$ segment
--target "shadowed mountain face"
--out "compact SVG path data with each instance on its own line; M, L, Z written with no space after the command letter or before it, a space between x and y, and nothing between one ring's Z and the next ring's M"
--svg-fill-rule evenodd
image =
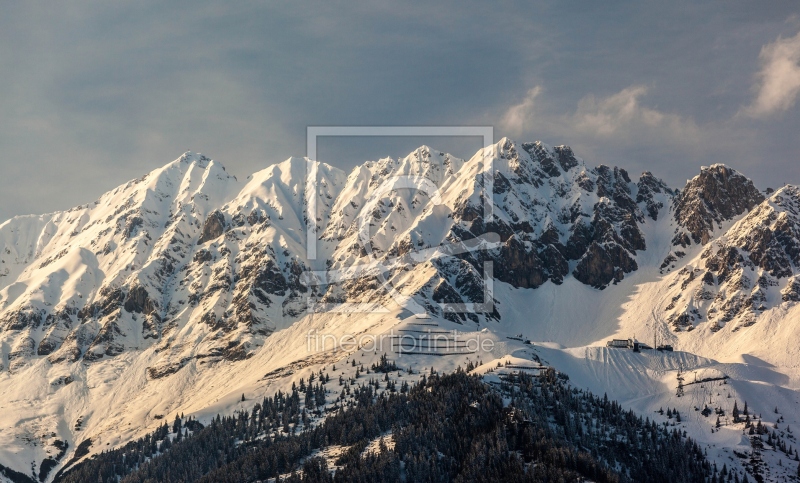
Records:
M14 413L5 420L6 443L31 440L29 461L46 459L65 441L73 448L88 437L108 434L113 425L150 424L159 416L137 406L157 401L165 407L186 403L180 390L163 392L179 382L186 392L211 379L224 389L242 366L263 385L306 367L342 362L329 354L310 356L295 344L310 330L383 330L422 311L465 331L485 330L505 341L509 327L520 330L552 323L543 316L533 321L537 310L576 325L557 334L584 332L609 337L616 322L648 324L646 313L675 344L712 340L717 348L736 341L737 332L800 303L800 193L791 185L764 197L745 176L721 164L704 169L683 188L670 187L650 172L635 178L621 167L589 166L568 148L503 139L465 161L423 145L404 158L369 161L349 173L303 158L291 158L239 181L214 160L192 152L87 204L64 212L13 218L0 225L0 385L17 399L42 402L32 414ZM339 303L387 308L383 315L325 311ZM318 235L316 260L307 258L307 227L315 219ZM308 215L306 186L309 166L313 167L316 212ZM599 330L585 322L601 302L615 306L593 319ZM44 433L44 417L49 428L59 426L58 439L29 436ZM226 396L224 392L196 404L204 410ZM113 444L134 436L128 432Z
M731 168L718 164L701 170L700 174L688 182L685 188L675 199L675 219L686 229L675 240L675 244L687 245L687 239L683 233L688 233L695 244L706 244L711 238L715 227L751 209L764 200L764 196L756 189L751 181Z
M693 329L698 322L708 321L713 332L734 321L734 330L754 324L761 313L784 304L796 303L799 298L797 273L800 266L800 194L795 186L787 186L771 194L768 199L754 196L749 201L762 200L745 209L745 205L740 205L741 213L747 213L726 230L705 245L697 263L681 269L679 282L674 282L681 289L673 288L672 302L668 308L669 318L676 330Z
M725 322L749 309L757 310L767 299L763 292L785 277L793 281L781 290L785 301L799 298L793 267L798 265L796 188L785 188L766 200L745 176L721 164L706 168L679 191L647 172L634 181L622 167L589 167L566 146L551 148L539 142L518 144L506 138L465 161L424 146L404 158L367 162L348 175L330 166L318 163L316 197L321 259L312 263L305 259L305 186L307 159L293 158L255 174L244 183L227 174L219 163L192 153L110 192L91 204L60 213L13 218L0 226L0 326L7 348L3 369L14 372L34 358L45 357L53 364L83 360L89 362L156 345L158 354L147 373L157 379L180 370L191 359L207 362L247 358L274 330L289 326L305 314L310 298L328 302L388 302L387 288L373 276L319 286L304 286L302 273L313 268L343 269L357 264L407 259L415 251L464 241L489 234L499 234L500 243L489 249L388 269L387 283L412 296L427 309L455 321L497 319L504 314L446 314L438 303L482 302L485 262L493 261L493 278L519 288L536 288L545 283L561 284L568 276L601 290L640 268L636 256L649 248L643 227L660 223L674 224L674 250L666 256L662 271L693 245L708 245L704 253L706 273L686 273L685 286L696 281L697 299L715 301L703 310L694 302L670 315L677 328L719 313ZM401 177L429 180L437 195L390 184ZM493 218L487 219L483 210L487 176L493 176ZM756 208L749 216L726 232L722 225ZM484 159L491 159L492 172L484 165ZM760 269L765 275L745 274Z

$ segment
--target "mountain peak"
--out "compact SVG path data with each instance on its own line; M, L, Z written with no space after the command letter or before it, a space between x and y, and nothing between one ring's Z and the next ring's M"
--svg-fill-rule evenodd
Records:
M716 224L729 220L750 210L765 199L763 195L754 185L752 181L737 171L723 164L715 164L709 167L702 167L700 174L688 181L686 186L676 199L675 217L679 224L686 228L695 243L705 244L710 240Z
M146 175L109 191L93 204L47 216L18 218L0 225L0 390L8 401L36 401L4 412L3 437L22 458L0 450L0 463L25 471L62 450L51 442L86 448L79 441L95 441L93 452L124 444L137 433L113 431L143 422L154 427L184 408L199 414L251 404L236 396L292 383L334 363L343 368L354 353L338 350L309 353L308 329L373 334L396 326L447 327L492 337L518 352L557 350L543 345L524 347L519 332L575 347L656 331L682 351L707 333L742 330L729 346L721 332L713 343L739 355L763 337L770 353L781 354L799 345L793 325L774 331L800 297L800 190L790 185L772 193L767 201L748 178L722 164L705 167L679 192L648 172L633 180L620 166L586 166L569 146L515 141L505 137L465 161L423 144L404 156L365 162L348 173L309 158L295 157L270 165L239 182L210 157L190 151ZM382 309L358 314L316 311L334 302ZM676 219L682 239L708 244L685 251L669 246ZM614 349L596 348L598 357L620 357L620 368L643 358ZM645 388L638 378L629 387L657 394L663 387L662 374ZM317 227L316 259L309 260L308 227ZM429 322L416 321L407 299L425 308ZM687 361L685 352L658 359L677 364ZM307 285L305 274L324 274L319 285ZM429 179L418 189L402 177ZM489 262L494 289L484 275ZM451 309L460 306L476 309L464 314ZM674 405L673 393L665 391L664 400ZM206 395L186 406L193 393ZM487 295L496 299L486 308Z
M504 161L508 161L510 169L526 179L558 177L575 167L584 164L583 160L575 156L570 146L563 145L552 147L540 141L519 143L507 137L503 138L492 146L492 151L495 157Z
M175 161L187 164L193 164L197 166L202 169L206 169L213 164L219 166L225 172L225 167L220 163L208 157L201 153L197 153L192 151L186 151Z

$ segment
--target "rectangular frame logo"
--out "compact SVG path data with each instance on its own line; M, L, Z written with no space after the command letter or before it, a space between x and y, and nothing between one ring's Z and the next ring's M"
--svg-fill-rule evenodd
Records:
M317 145L319 137L378 137L412 137L416 136L481 137L483 141L483 216L485 224L494 218L493 186L494 180L493 158L495 154L491 150L494 134L492 126L308 126L307 131L307 171L305 191L305 199L307 210L306 231L307 258L314 261L317 257L318 229L316 216L317 210L318 181L317 164ZM484 301L480 303L438 303L439 307L446 313L489 313L494 310L493 297L493 266L491 262L485 262L483 267L484 291ZM479 238L480 243L472 243L470 248L465 249L463 243L456 247L439 247L445 249L441 256L446 256L468 251L493 248L499 245L498 238L495 234L486 234ZM309 274L311 283L341 281L347 278L355 278L367 274L365 269L345 270L335 274L324 272L313 272ZM331 311L358 312L386 312L386 308L372 304L355 304L345 303L326 308ZM418 317L424 316L418 311L423 309L409 297L393 294L393 298L406 308L408 304L415 307ZM309 300L309 309L316 304Z

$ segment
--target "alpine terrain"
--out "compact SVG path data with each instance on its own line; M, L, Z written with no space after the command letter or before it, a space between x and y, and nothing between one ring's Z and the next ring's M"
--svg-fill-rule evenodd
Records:
M800 256L800 188L763 189L725 164L705 167L683 186L670 186L650 172L635 176L620 167L590 166L568 147L501 140L465 161L423 145L405 158L368 161L348 173L308 158L290 158L239 181L209 157L189 152L163 167L104 194L94 202L57 213L15 217L0 224L0 478L9 481L302 481L491 479L565 481L797 481L799 458L795 430L800 431ZM312 250L307 241L314 226L318 240Z

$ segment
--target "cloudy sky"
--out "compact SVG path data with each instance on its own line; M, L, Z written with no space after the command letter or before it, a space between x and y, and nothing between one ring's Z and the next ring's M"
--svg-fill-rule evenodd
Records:
M105 191L171 161L187 150L202 152L218 160L240 178L292 155L304 155L307 125L494 125L496 136L571 145L590 165L613 163L636 173L647 169L678 187L705 165L722 162L741 170L763 187L800 182L800 10L796 1L658 1L602 2L567 0L544 2L374 2L370 5L329 1L299 6L288 2L159 2L155 1L59 3L33 1L4 3L0 26L0 220L19 214L54 211L94 200ZM473 154L481 140L467 139L323 139L318 158L346 169L363 159L402 155L423 142L464 157Z

